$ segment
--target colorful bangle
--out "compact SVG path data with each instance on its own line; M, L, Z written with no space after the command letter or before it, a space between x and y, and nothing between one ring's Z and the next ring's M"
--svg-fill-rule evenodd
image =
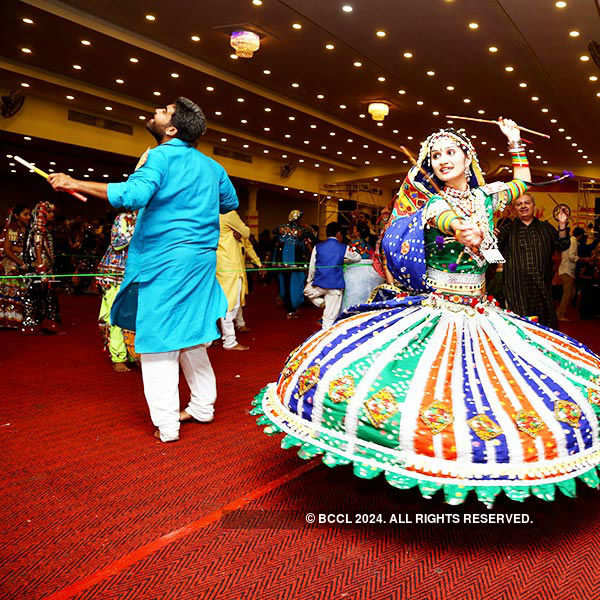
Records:
M453 230L451 229L451 225L455 220L461 218L453 211L449 210L441 213L438 217L436 223L437 229L444 234L449 235L453 235Z

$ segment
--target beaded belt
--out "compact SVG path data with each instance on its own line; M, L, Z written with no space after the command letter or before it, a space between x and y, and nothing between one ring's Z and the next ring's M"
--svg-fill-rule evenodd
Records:
M463 273L454 273L428 268L426 272L426 283L436 291L451 294L467 295L471 296L485 294L485 274Z

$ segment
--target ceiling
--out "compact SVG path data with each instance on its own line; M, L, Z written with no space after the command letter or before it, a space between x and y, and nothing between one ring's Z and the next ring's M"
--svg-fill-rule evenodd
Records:
M600 40L599 14L593 0L568 0L562 9L552 0L424 0L417 2L394 0L205 0L198 2L142 0L69 0L65 2L2 0L0 12L4 32L0 38L0 86L43 97L122 122L138 122L157 104L167 103L179 95L187 95L201 105L208 117L211 140L235 150L262 155L320 170L339 181L400 177L409 164L398 148L403 144L416 153L419 143L429 132L447 124L446 114L494 119L503 114L525 126L552 135L550 140L527 134L530 161L539 175L565 168L577 172L600 162L600 137L597 132L600 112L600 75L587 49L589 40ZM455 120L453 126L464 126L473 137L484 169L494 169L506 162L504 138L496 126ZM251 59L233 59L228 34L241 27L261 32L261 47ZM367 104L375 99L390 103L391 112L380 127L367 113Z

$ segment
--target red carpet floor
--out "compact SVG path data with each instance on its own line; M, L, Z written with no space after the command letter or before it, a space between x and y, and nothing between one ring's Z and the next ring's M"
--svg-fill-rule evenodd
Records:
M521 505L501 499L493 514L525 514L532 522L518 525L414 524L307 526L306 513L383 513L414 521L421 515L435 520L487 512L474 502L450 509L438 499L423 501L415 492L397 492L382 480L358 481L348 468L329 469L316 460L309 464L279 447L279 437L267 438L248 413L251 396L276 376L287 353L317 327L318 312L306 307L298 321L286 321L272 289L258 288L245 312L253 332L239 337L253 349L245 353L226 352L218 347L209 350L220 388L216 419L211 425L185 425L180 443L164 445L153 439L138 372L115 374L103 352L95 325L98 297L62 298L64 335L30 339L2 330L2 396L0 425L4 473L0 486L0 598L195 599L407 599L414 600L461 599L600 599L600 492L580 488L578 499L559 498L553 505L530 499ZM564 329L600 351L600 322L572 322Z

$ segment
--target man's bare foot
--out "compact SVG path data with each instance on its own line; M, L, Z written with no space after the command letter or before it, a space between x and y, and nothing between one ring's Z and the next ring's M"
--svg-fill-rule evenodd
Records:
M185 410L181 410L179 416L179 421L182 423L188 422L201 423L209 423L213 421L215 417L212 417L209 419L200 420L196 419Z
M115 372L122 373L126 373L131 371L130 367L124 362L117 362L112 364L113 369Z
M236 345L230 348L223 348L226 350L231 350L244 351L249 350L249 347L247 346L242 345L238 343Z
M250 328L245 325L244 326L238 327L237 330L239 332L246 333L251 331L251 328Z
M160 441L163 442L162 441L160 437L160 432L157 428L154 433L154 437ZM176 438L171 440L166 441L168 442L164 442L162 443L166 443L175 442L179 440L179 437Z
M179 420L180 422L193 421L194 419L191 415L184 410L181 410L179 414Z

